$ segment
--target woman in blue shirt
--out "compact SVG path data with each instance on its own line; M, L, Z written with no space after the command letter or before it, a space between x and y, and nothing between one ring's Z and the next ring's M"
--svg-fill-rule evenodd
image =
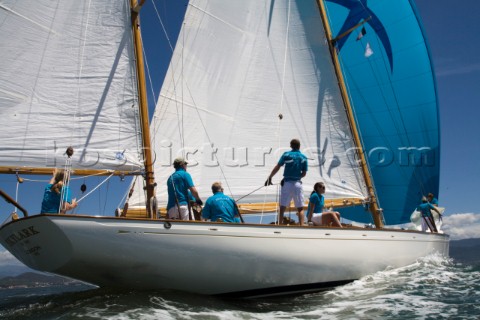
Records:
M324 200L325 186L323 182L318 182L314 185L314 189L311 194L307 210L307 214L308 222L312 222L314 226L319 226L324 225L329 226L342 227L340 221L340 216L339 212L329 211L322 212L324 205Z

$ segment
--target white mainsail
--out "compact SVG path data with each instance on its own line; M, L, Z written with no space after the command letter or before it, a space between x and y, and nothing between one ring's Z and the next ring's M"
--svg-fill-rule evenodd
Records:
M224 182L225 191L236 199L261 186L283 152L289 149L289 143L292 138L301 139L301 149L309 158L309 172L303 180L305 193L309 193L317 180L327 183L327 198L350 198L365 199L367 192L363 178L354 157L354 144L331 59L318 7L315 1L249 1L196 0L190 2L164 83L151 125L151 132L156 154L155 171L158 184L157 195L160 204L164 204L167 198L166 180L172 172L172 161L177 156L185 156L189 162L188 169L202 197L209 197L212 182L219 180ZM275 201L278 189L270 187L250 195L245 201L252 202ZM131 204L142 204L141 196L132 199Z
M65 162L64 152L69 145L76 151L73 157L73 168L85 169L140 170L143 161L137 105L137 88L131 29L129 0L119 1L38 0L34 1L0 0L0 56L2 60L0 83L0 135L2 139L0 146L0 167L30 167L41 168L62 166Z

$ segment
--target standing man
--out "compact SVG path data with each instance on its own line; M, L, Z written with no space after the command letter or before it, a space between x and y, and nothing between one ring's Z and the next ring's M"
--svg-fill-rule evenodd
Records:
M234 200L223 193L224 190L220 182L214 182L211 187L213 195L206 200L205 205L202 212L202 216L205 220L226 222L235 223L240 223L240 217L237 206L235 204Z
M438 202L437 198L434 197L433 193L428 193L427 198L428 202L433 205L437 207L438 207Z
M431 232L438 232L435 222L435 220L432 214L431 210L433 210L437 212L440 218L442 217L441 213L436 206L435 206L427 201L429 200L425 197L422 197L422 203L418 206L416 210L422 213L422 231L426 232L428 228Z
M301 178L305 177L308 167L308 161L306 156L300 152L300 141L297 139L292 139L290 143L292 150L283 153L277 165L273 169L266 182L265 181L265 186L272 185L272 178L284 164L285 166L283 177L281 184L280 209L279 224L283 224L283 219L286 208L290 203L293 198L295 204L300 225L304 225L304 216L303 212L304 198Z
M188 162L186 162L184 158L179 157L174 160L173 164L175 171L167 180L168 195L167 212L167 217L170 219L174 219L189 220L189 206L188 208L189 195L188 191L190 190L191 194L195 197L197 204L202 205L203 203L194 185L190 174L186 172Z

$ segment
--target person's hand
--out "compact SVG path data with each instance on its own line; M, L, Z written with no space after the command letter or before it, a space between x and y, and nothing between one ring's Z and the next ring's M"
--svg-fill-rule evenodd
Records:
M272 180L272 179L270 176L265 182L264 186L266 186L273 185Z
M203 205L203 201L201 199L197 199L196 202L197 205L202 206Z
M284 185L284 181L285 182L283 178L280 183L280 184L283 188Z

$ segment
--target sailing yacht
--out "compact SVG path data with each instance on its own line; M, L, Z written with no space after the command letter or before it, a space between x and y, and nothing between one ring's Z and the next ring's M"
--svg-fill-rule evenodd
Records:
M0 172L8 174L49 174L52 168L67 164L73 175L138 176L127 205L117 216L103 212L86 212L79 214L31 214L7 194L0 193L24 214L10 215L0 227L0 244L30 268L81 280L98 286L143 289L172 289L202 294L238 297L258 297L317 291L338 286L389 267L402 267L430 254L448 255L449 235L388 227L407 223L423 194L439 191L439 136L436 88L428 48L413 0L242 0L190 0L150 124L149 119L139 18L144 1L0 0L0 34L5 44L0 49L4 64L0 78L1 125ZM255 223L230 224L221 222L167 220L163 213L167 198L166 183L174 157L183 156L189 161L189 171L201 196L206 198L213 181L222 181L227 194L237 200L242 214L276 212L279 185L263 187L265 180L292 138L299 138L310 168L302 183L307 194L319 180L327 185L325 205L341 212L342 217L361 224L344 224L343 228ZM68 146L76 150L70 158L64 154Z

